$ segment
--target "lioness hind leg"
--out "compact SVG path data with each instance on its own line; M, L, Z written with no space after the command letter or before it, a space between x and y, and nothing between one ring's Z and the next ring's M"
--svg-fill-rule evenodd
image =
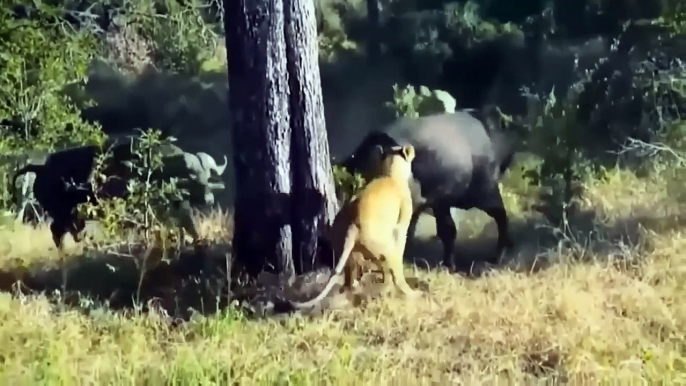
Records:
M385 283L386 281L386 273L384 269L383 268L375 267L378 269L370 269L370 273L374 275L376 275L380 274L382 276L381 277L380 281L375 281L378 283Z
M345 268L344 273L344 284L342 289L346 289L352 292L354 283L360 275L360 268L356 256L351 256L348 261ZM354 254L355 252L351 252Z
M394 283L405 295L410 297L419 295L420 293L411 289L405 280L403 269L403 255L402 250L398 249L392 234L388 240L367 240L366 244L369 251L376 257L379 267L383 269L384 279L384 287L388 286L387 276L386 272L389 273Z
M380 273L382 276L380 281L375 281L376 277L372 277L372 282L379 283L384 283L385 277L383 266L378 263L374 258L370 258L367 256L361 255L359 262L360 268L358 272L357 280L361 282L362 278L366 272L374 276Z
M399 252L395 252L400 255L397 255L392 258L387 260L388 270L390 274L395 285L407 296L412 298L417 297L422 293L414 290L408 285L404 275L404 268L402 256Z

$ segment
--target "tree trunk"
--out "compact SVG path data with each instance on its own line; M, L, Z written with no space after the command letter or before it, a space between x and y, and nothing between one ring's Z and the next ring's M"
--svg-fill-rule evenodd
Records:
M313 0L284 0L286 49L288 58L287 65L290 83L290 111L292 134L292 148L291 155L293 171L293 190L294 196L293 225L295 268L297 272L302 273L314 270L319 250L318 237L322 231L329 227L337 211L337 202L334 188L323 105L319 65L315 10Z
M289 274L293 273L291 217L291 181L290 146L291 138L286 61L286 46L284 38L283 0L229 0L224 2L226 41L228 55L229 93L233 135L236 192L235 199L235 224L233 246L235 261L253 278L263 270Z

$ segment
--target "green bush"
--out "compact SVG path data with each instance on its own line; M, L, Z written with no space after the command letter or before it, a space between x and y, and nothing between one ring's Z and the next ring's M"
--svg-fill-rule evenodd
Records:
M98 53L98 40L88 31L74 30L59 18L59 9L43 5L36 8L31 19L16 20L11 9L23 3L18 0L12 0L8 6L0 7L0 90L0 101L0 153L6 155L23 154L30 150L49 151L86 143L95 144L104 142L104 135L98 126L83 121L77 108L64 90L69 87L73 93L82 93L91 59ZM0 165L0 173L3 177L0 182L0 205L6 208L12 205L7 175L12 174L13 164Z
M686 4L681 0L664 0L664 6L661 19L666 23L674 34L682 34L686 33Z
M32 153L42 154L85 144L104 145L106 137L99 126L88 123L82 119L74 97L86 106L93 105L86 96L84 88L92 60L103 53L96 36L86 29L76 29L65 21L60 9L43 5L35 9L30 19L17 20L11 12L12 6L0 8L0 66L3 70L0 74L0 91L5 97L0 99L0 151L6 159L21 159L21 155ZM156 208L165 207L169 201L177 198L181 193L175 186L175 180L151 183L148 177L161 166L161 154L156 150L163 141L158 131L147 131L135 143L135 158L130 167L135 178L128 186L130 193L126 200L102 200L97 208L88 203L79 210L88 217L100 220L109 237L120 232L122 224L133 224L146 230L158 228L166 224L167 218L160 217ZM0 204L4 209L13 207L11 179L18 165L13 161L0 165ZM101 170L96 168L92 181L96 190L103 182ZM20 1L16 0L10 5L19 5Z
M479 4L470 1L465 3L451 2L444 5L442 9L391 11L391 16L383 29L384 40L390 52L401 61L415 82L434 87L445 78L450 78L444 71L444 65L448 62L462 63L468 59L470 52L490 45L506 36L523 37L521 30L515 25L511 23L502 24L495 21L484 20ZM441 84L445 89L460 88L455 85Z
M582 177L581 172L578 168L581 164L583 152L582 145L583 133L579 133L580 126L577 120L578 94L571 88L566 98L562 99L556 99L552 91L547 98L542 98L540 103L535 110L537 118L531 126L530 139L530 146L535 149L541 154L543 161L541 165L524 173L524 177L529 179L531 184L541 188L539 198L542 202L538 209L555 226L559 225L572 214L577 207L577 200L582 194L580 181Z
M155 231L171 228L175 221L174 213L165 209L172 207L172 202L181 202L183 192L177 185L179 179L173 178L166 180L153 177L164 167L165 150L172 146L172 138L163 139L160 130L145 130L131 142L131 149L132 159L127 162L131 178L127 182L128 197L124 198L119 198L100 200L99 205L95 206L91 202L80 205L79 215L98 220L102 227L103 233L107 240L116 240L118 236L123 234L124 227L132 227L143 232L144 239L149 241ZM107 150L97 159L92 181L95 192L99 191L108 181L108 176L103 173L105 166L112 157L111 148Z
M203 10L208 7L198 0L183 2L176 0L166 0L162 3L151 0L146 0L139 2L134 2L126 6L130 8L128 22L138 26L139 33L151 42L151 53L153 62L157 68L167 71L194 76L204 71L219 69L225 71L226 67L220 54L223 50L218 34L223 26L208 21Z
M386 107L391 109L395 114L396 117L405 117L416 118L422 116L447 112L451 113L455 112L456 106L456 101L448 92L441 90L431 90L425 86L419 86L419 93L415 87L408 85L402 88L397 83L393 87L393 100L386 103Z
M346 168L338 165L333 165L333 173L335 189L339 201L342 205L354 199L367 183L360 173L351 174Z
M323 60L329 62L336 61L340 52L350 50L354 51L358 49L358 45L354 42L350 32L350 26L366 18L366 2L362 0L319 0L315 2L315 9L317 18L318 30L319 56Z

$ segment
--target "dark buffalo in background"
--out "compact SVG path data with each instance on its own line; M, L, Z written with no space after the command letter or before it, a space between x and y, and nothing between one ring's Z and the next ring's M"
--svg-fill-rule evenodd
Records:
M452 259L457 233L457 229L450 212L452 207L464 210L478 208L495 220L498 229L497 256L490 262L497 263L498 257L504 250L513 246L508 227L508 218L498 185L499 180L512 162L514 151L503 133L497 129L493 115L483 111L465 109L452 113L432 115L416 118L400 118L382 130L368 134L354 152L341 163L350 171L369 175L368 161L370 152L379 144L384 147L411 144L416 148L416 157L412 165L414 179L412 183L415 209L408 233L408 247L414 234L419 215L428 209L432 209L436 222L437 234L444 247L443 264L452 269L453 265Z
M80 239L78 235L85 226L85 221L76 215L77 205L90 201L97 202L89 183L90 177L95 165L96 158L100 151L99 146L83 146L53 153L48 156L43 164L30 164L17 171L13 179L13 188L15 188L16 180L25 173L35 172L35 179L33 183L33 193L36 200L52 219L50 228L55 245L60 249L64 235L69 232L77 243Z
M67 149L49 154L43 164L29 164L16 172L13 179L13 186L19 177L27 173L36 173L32 189L36 200L52 219L50 227L54 243L61 250L63 236L67 233L71 233L75 241L80 241L79 233L85 228L85 220L79 217L77 211L78 205L89 201L98 204L98 198L105 199L117 197L124 197L128 195L127 184L134 176L127 163L135 160L130 141L117 139L102 146L84 146ZM180 178L178 187L187 192L182 199L171 203L173 211L180 221L183 229L189 232L196 242L199 236L191 217L191 204L212 205L214 201L213 190L224 190L224 184L216 181L226 168L227 160L220 167L209 154L201 152L196 154L185 152L176 146L170 145L163 154L163 168L150 178L164 180L173 177ZM95 193L89 180L96 166L97 157L109 149L112 153L101 172L108 178Z

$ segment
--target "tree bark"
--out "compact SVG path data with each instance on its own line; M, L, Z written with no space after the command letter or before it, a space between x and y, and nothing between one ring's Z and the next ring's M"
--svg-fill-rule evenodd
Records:
M334 187L324 113L319 65L315 10L313 0L284 0L287 64L290 86L290 111L292 134L292 147L291 156L293 171L293 188L294 198L293 219L293 232L294 240L293 251L296 272L302 273L314 270L321 247L318 242L319 234L330 226L338 208Z
M233 246L235 262L253 278L263 270L291 275L293 271L291 217L291 168L290 159L291 137L286 61L286 46L284 38L284 16L282 0L224 0L226 43L228 55L229 92L233 137L236 192L235 199L235 224Z

